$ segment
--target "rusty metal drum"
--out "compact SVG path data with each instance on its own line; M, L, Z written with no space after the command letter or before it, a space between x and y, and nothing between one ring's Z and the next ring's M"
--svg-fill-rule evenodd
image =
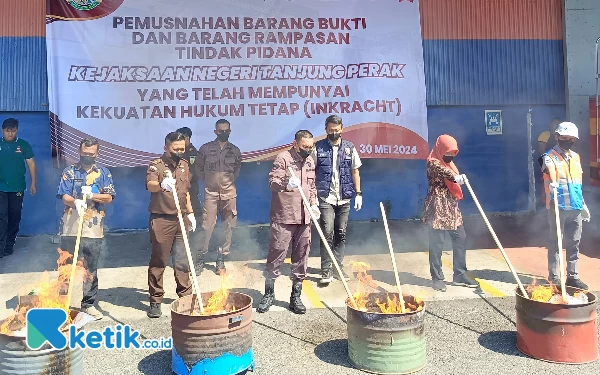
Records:
M528 356L545 361L559 363L580 364L592 362L598 359L597 297L592 293L586 292L588 303L577 305L555 304L540 302L525 298L517 287L516 294L516 307L517 347L519 351ZM566 287L568 294L572 295L577 289Z
M235 311L219 314L202 316L198 315L190 315L194 302L193 295L182 297L172 303L171 307L172 343L172 371L178 375L233 375L248 369L254 370L254 359L252 345L252 297L241 293L230 292L227 301L236 307ZM202 301L208 301L212 292L202 293Z
M419 311L400 314L376 313L356 310L347 302L347 318L348 350L349 360L354 367L367 372L379 374L406 374L418 371L426 366L426 347L424 322L425 314L425 306ZM413 297L405 296L405 300ZM390 296L395 295L389 292Z
M68 346L64 349L60 350L52 348L47 342L44 347L37 350L32 350L27 347L25 339L26 338L0 334L0 374L4 374L57 375L81 375L84 373L83 350L79 348L71 349Z

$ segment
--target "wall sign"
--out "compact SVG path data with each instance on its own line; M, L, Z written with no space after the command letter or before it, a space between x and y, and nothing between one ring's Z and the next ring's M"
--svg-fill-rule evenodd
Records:
M502 135L502 110L485 110L485 115L486 135Z

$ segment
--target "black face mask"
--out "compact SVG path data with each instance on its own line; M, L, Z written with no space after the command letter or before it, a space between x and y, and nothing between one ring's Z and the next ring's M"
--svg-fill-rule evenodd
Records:
M328 134L327 136L330 141L335 142L341 137L341 133L330 133L332 134Z
M450 163L454 158L454 156L445 156L447 155L443 156L443 161L446 163Z
M230 134L229 132L225 132L217 134L217 139L222 142L227 142L229 138Z
M560 147L565 150L570 150L574 143L574 141L570 140L559 140L557 141L559 146Z
M183 153L175 152L171 152L170 154L170 158L176 163L177 163L182 159L183 155Z
M312 152L312 150L300 149L299 150L299 155L304 159L306 159Z
M96 159L96 157L88 156L84 155L80 155L80 161L82 165L90 166L94 164Z

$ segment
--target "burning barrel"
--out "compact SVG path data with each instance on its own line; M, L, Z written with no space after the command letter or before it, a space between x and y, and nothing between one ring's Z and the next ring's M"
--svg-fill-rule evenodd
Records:
M84 373L83 350L79 348L71 349L68 346L63 349L54 349L47 343L41 348L37 350L32 350L27 347L23 323L18 327L18 320L13 320L13 324L9 324L10 328L8 331L0 333L0 374L19 374L42 375L78 375ZM71 311L71 316L74 320L78 311ZM11 323L6 320L5 323Z
M355 298L359 309L355 309L348 299L347 304L348 353L351 364L358 369L376 374L408 374L422 369L426 363L426 348L424 328L425 306L423 301L412 296L404 295L406 309L404 313L400 313L398 297L398 293L372 293L360 298Z
M579 364L593 362L598 358L597 299L593 293L579 291L570 287L566 287L567 293L571 296L575 296L579 293L583 293L585 297L582 302L575 304L554 303L542 302L535 297L531 299L525 298L517 287L516 294L516 309L517 347L519 351L528 356L549 362ZM536 288L546 288L551 290L550 296L561 296L554 286L539 286ZM528 293L533 289L528 287Z
M172 369L175 374L180 375L212 374L219 375L231 375L239 373L250 368L254 370L254 360L252 346L252 298L245 294L233 292L227 292L222 303L214 302L218 292L212 293L202 293L202 300L206 303L205 315L200 315L194 295L190 295L180 298L172 303L171 308L173 345L172 350ZM215 309L218 304L222 305Z

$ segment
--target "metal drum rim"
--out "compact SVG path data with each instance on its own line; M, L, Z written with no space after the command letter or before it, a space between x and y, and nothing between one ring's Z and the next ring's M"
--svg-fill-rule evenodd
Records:
M521 299L520 300L538 304L545 306L549 305L554 306L561 306L564 308L576 308L585 307L597 304L597 296L593 293L591 291L587 291L567 286L565 287L567 291L571 290L584 292L588 295L593 296L593 300L586 302L588 303L572 305L566 304L552 304L548 302L544 302L540 301L532 300L523 296L521 292L519 287L516 287L515 294L517 299Z
M193 295L191 294L186 296L180 297L172 302L170 306L171 313L181 316L188 317L193 317L204 318L217 317L227 315L234 314L245 311L249 308L252 309L253 301L252 297L246 294L238 292L229 292L230 296L231 294L240 295L249 298L250 301L249 304L234 311L219 313L220 314L200 315L191 315L185 314L178 312L174 309L174 305L181 299ZM205 294L209 293L213 294L216 292L204 292L200 294Z
M412 374L422 370L422 369L426 367L427 363L427 359L425 357L425 361L422 366L414 370L406 372L377 372L361 368L356 365L348 355L349 363L356 369L372 374L385 375L403 375Z
M597 355L595 359L589 361L581 362L568 362L552 361L547 359L535 357L527 353L520 348L518 340L516 340L516 346L518 351L527 357L532 359L539 360L544 362L557 364L576 365L589 364L597 361L600 357L600 354L598 357Z

